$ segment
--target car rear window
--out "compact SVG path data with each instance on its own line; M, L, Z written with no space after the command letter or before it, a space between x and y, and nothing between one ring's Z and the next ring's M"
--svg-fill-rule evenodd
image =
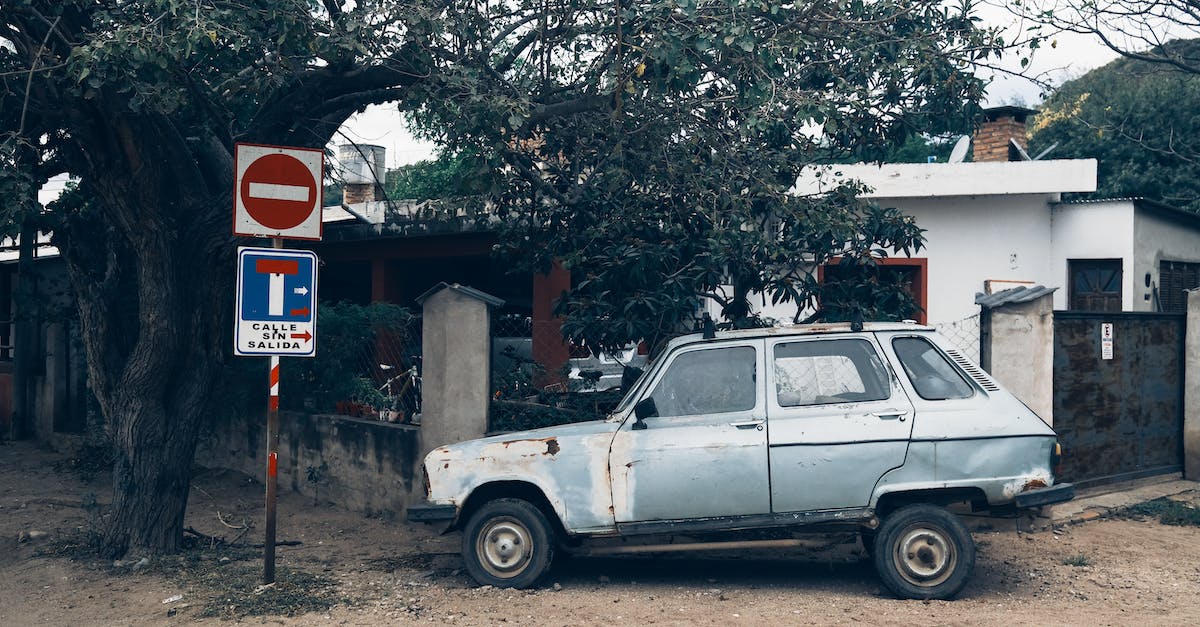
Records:
M948 359L926 339L917 337L902 337L893 339L892 346L916 392L925 400L944 400L966 398L974 395L974 389Z

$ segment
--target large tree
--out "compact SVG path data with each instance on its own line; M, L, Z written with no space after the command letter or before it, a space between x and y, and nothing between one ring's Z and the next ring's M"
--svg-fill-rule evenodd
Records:
M464 89L450 107L419 108L418 123L454 148L503 157L506 176L490 199L502 212L500 252L521 268L545 271L560 261L574 274L574 285L559 305L568 335L595 348L614 348L634 340L658 338L692 322L700 299L714 299L731 326L752 325L752 297L817 306L833 316L911 315L900 287L872 271L878 257L920 248L920 229L900 214L858 201L854 188L842 187L822 196L802 197L789 192L805 165L856 158L879 159L916 132L942 133L968 127L984 85L970 73L973 60L985 60L997 50L991 33L978 30L968 10L927 2L746 3L681 1L641 4L622 11L620 23L604 12L589 13L572 4L550 5L536 25L545 38L506 58L519 60L493 91L501 93L551 95L549 103L516 96L505 109ZM818 267L840 258L844 275L866 282L864 290L818 281Z
M497 174L489 204L505 219L504 245L542 268L558 257L580 272L597 259L627 259L641 269L629 287L597 292L595 280L577 286L576 308L605 307L599 318L644 316L640 303L702 293L729 277L735 292L725 298L731 319L744 316L746 294L759 288L796 298L805 282L788 268L838 252L860 261L915 242L916 228L893 214L858 204L849 189L824 199L796 199L785 193L802 164L850 149L875 156L913 130L930 131L971 113L982 89L968 65L994 53L993 41L971 21L970 8L913 0L720 1L452 0L0 0L0 128L6 179L66 171L80 178L79 194L53 207L50 225L65 256L77 299L91 383L116 453L113 513L103 543L104 553L174 550L179 544L196 438L227 351L235 239L231 237L232 150L235 141L321 147L350 113L370 103L397 101L450 150L481 155Z
M1200 151L1194 140L1200 133L1200 121L1193 113L1200 105L1200 74L1180 70L1173 65L1130 58L1120 58L1075 80L1066 82L1047 99L1033 126L1030 141L1031 151L1040 151L1056 145L1052 153L1056 158L1097 158L1099 163L1097 194L1103 196L1143 196L1200 212ZM1200 40L1174 41L1163 46L1162 54L1181 58L1200 57Z

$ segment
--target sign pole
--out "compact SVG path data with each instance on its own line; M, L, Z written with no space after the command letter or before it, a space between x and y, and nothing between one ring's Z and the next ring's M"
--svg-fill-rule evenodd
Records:
M267 425L267 447L268 451L265 504L265 519L264 560L263 585L275 583L276 513L277 466L279 443L279 384L280 364L278 355L270 355ZM279 249L283 248L283 239L273 237L273 248Z
M314 357L317 275L318 260L312 251L283 251L283 238L321 241L323 226L321 206L324 157L323 149L261 145L238 142L234 152L233 234L237 236L271 238L274 250L239 246L234 353L239 356L270 356L267 425L267 453L263 569L263 585L275 583L277 472L280 433L279 424L280 355Z

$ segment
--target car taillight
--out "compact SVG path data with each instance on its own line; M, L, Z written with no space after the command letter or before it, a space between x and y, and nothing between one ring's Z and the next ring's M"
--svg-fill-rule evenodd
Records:
M1056 479L1061 473L1062 462L1063 460L1062 447L1059 442L1055 441L1052 447L1051 452L1050 465L1053 473Z

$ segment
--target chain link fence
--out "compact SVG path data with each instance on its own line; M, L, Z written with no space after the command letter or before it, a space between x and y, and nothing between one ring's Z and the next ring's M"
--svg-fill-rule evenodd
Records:
M295 392L281 397L288 408L320 413L332 413L393 422L418 422L421 408L421 384L422 320L420 315L397 305L378 303L364 306L346 303L322 303L317 318L317 334L320 344L316 355L313 359L291 360L281 370L285 389Z
M980 315L976 314L959 320L932 324L932 326L957 346L965 356L975 363L979 363L981 352L980 346L981 338Z

